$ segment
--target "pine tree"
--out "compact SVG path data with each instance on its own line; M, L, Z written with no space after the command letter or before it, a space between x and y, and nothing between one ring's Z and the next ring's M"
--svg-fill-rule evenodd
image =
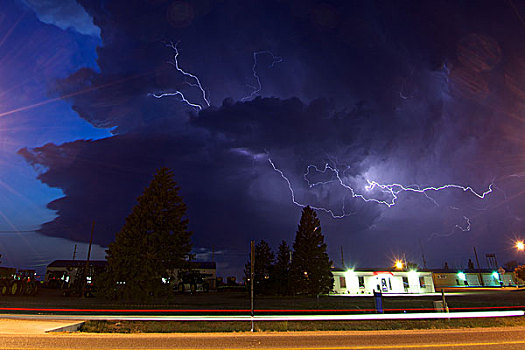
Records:
M275 258L274 254L266 241L262 240L255 245L255 255L254 278L255 283L254 290L257 294L267 294L271 293L271 280L273 273L272 271ZM250 274L250 262L248 261L245 265L245 280L248 281Z
M283 240L279 246L277 254L276 262L273 269L273 274L272 278L273 280L274 290L280 295L285 295L290 294L289 285L290 258L291 250L287 243Z
M105 294L108 295L118 287L120 297L146 299L153 295L160 295L167 288L161 281L170 277L170 270L182 267L185 261L185 256L191 251L191 233L188 229L188 220L186 216L186 205L178 194L179 188L173 178L173 172L167 168L160 168L143 194L136 199L138 203L126 219L121 231L116 234L116 238L107 251L108 271L102 278L106 284Z
M290 280L294 293L304 293L312 295L317 295L323 293L327 293L333 288L333 279L331 271L332 262L330 260L326 251L327 246L324 242L324 237L321 232L321 227L320 222L314 210L307 206L303 210L293 246L293 252L290 270Z

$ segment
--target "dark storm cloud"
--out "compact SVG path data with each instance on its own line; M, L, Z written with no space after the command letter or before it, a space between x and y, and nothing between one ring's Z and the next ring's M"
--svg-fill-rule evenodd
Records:
M512 9L502 2L461 3L451 2L348 2L280 1L250 2L166 1L98 2L86 1L82 3L101 30L103 45L98 51L100 72L84 69L55 84L61 94L73 94L70 100L78 115L98 127L114 127L115 137L96 141L83 141L21 150L22 155L37 168L41 166L40 181L63 190L65 197L49 204L59 216L41 227L44 234L82 240L91 220L98 220L102 231L96 240L104 245L111 240L156 167L172 166L188 206L196 247L242 249L250 239L264 238L274 242L292 238L300 209L291 204L287 184L267 161L270 156L295 186L298 201L341 211L342 203L351 216L342 220L330 220L328 214L322 216L331 250L354 241L353 254L366 261L361 245L376 253L385 247L402 246L416 237L460 236L459 248L471 245L471 239L489 243L495 233L495 221L499 224L498 234L519 227L521 217L500 202L521 187L521 180L513 176L524 170L513 163L523 148L516 130L522 130L520 108L513 107L525 91L520 81L525 66L517 58L524 48L518 33L524 30ZM438 204L419 194L400 194L399 205L391 209L349 198L349 191L336 183L310 190L302 177L309 163L322 168L326 162L343 170L344 181L362 192L368 178L384 183L435 185L455 183L472 185L482 193L493 179L502 187L487 201L463 196L461 191L431 194ZM168 63L174 53L165 43L180 40L180 66L200 77L213 106L200 112L183 104L178 97L153 98L150 94L181 89L192 102L204 103L198 90ZM270 57L262 57L256 68L262 83L261 96L247 103L240 100L253 91L253 51L270 50L284 60L272 66ZM312 181L334 180L330 173L313 172ZM468 235L465 217L470 217L481 229ZM506 220L490 221L489 217L505 215ZM504 17L510 26L500 26ZM394 244L390 236L400 237Z

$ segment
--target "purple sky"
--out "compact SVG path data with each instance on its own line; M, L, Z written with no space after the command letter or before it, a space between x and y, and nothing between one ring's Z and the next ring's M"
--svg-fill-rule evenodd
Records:
M514 252L513 241L524 235L525 180L523 146L525 99L525 4L517 1L259 1L66 1L9 0L0 15L0 131L0 231L4 265L41 268L57 258L71 258L74 243L88 241L91 221L95 219L95 258L101 258L157 167L171 166L187 206L195 251L202 260L217 259L219 275L241 274L251 240L265 239L275 248L282 239L293 242L302 204L317 207L331 258L340 266L342 246L346 263L362 267L386 267L400 255L423 266L422 251L428 267L465 267L475 245L484 266L486 253L495 253L500 264L513 259L524 260ZM423 189L453 184L462 188ZM85 244L80 244L79 255L85 254Z

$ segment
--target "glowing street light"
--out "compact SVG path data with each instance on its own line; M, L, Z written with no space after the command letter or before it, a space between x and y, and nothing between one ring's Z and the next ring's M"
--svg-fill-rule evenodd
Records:
M524 241L517 241L515 245L516 249L520 251L524 251L525 249L525 245Z
M396 260L394 264L394 267L399 270L403 269L404 265L402 261L400 260Z

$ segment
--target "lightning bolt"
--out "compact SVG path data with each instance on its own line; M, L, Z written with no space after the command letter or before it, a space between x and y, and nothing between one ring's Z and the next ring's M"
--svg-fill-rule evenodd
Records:
M389 193L392 197L392 200L389 202L384 201L381 203L390 207L396 204L396 200L398 199L398 194L402 192L413 192L426 194L426 192L431 191L440 191L446 189L459 189L465 192L469 192L480 199L484 199L488 194L493 192L493 183L489 184L488 189L482 193L478 193L469 186L463 186L455 184L448 184L437 187L433 186L422 188L418 186L405 186L401 184L393 183L395 184L385 184L387 185L380 184L374 181L367 180L369 185L365 187L368 190L372 190L377 187L383 192ZM436 204L438 203L434 201Z
M260 78L257 72L257 57L260 55L270 55L272 59L272 62L269 68L273 68L275 64L283 61L282 57L275 56L272 52L265 50L267 51L258 51L253 53L253 59L254 63L252 67L253 76L258 86L247 85L253 90L251 94L242 98L241 101L246 101L255 97L259 94L262 89L262 86Z
M464 232L466 232L470 231L471 227L471 223L468 217L464 216L463 217L465 220L467 225L466 227L462 227L459 225L455 225L456 228Z
M177 90L177 91L174 92L164 93L157 94L157 93L150 95L152 96L159 99L168 96L179 96L181 97L181 101L192 107L193 107L199 110L199 111L202 110L202 106L198 104L192 103L188 100L186 98L183 93Z
M276 167L275 163L268 156L268 160L273 169L284 179L287 184L291 194L292 202L296 205L300 207L306 207L307 205L308 204L303 204L297 201L295 197L295 193L291 184L290 180L284 175L283 171L282 171ZM343 214L340 215L335 213L330 209L324 208L325 207L320 207L310 206L312 209L317 210L323 211L329 214L334 218L342 218L351 215L351 213L345 213L344 208L344 202L343 204Z
M440 206L432 197L428 196L427 192L436 192L448 189L458 189L464 192L468 192L480 199L484 199L489 194L493 192L494 183L489 184L488 189L482 193L476 192L471 186L463 186L455 184L448 184L440 186L435 186L423 187L416 185L406 186L398 183L388 184L381 184L375 181L367 180L368 185L364 187L366 191L371 191L375 189L390 196L390 200L379 199L366 196L364 194L356 192L354 188L344 182L339 169L326 163L323 169L321 169L314 165L308 165L305 173L303 176L309 188L325 185L333 183L337 183L347 190L352 198L356 198L366 202L370 202L385 206L390 208L396 205L400 193L405 192L421 193L431 200L435 205ZM293 203L301 207L307 206L297 201L296 196L290 181L286 176L283 171L278 168L269 156L268 160L273 169L286 181L291 194ZM327 181L312 182L307 178L312 169L320 173L332 172L335 177ZM351 214L345 212L343 207L342 214L336 214L330 209L321 207L315 208L331 214L333 218L342 218ZM470 220L466 217L464 217L468 225L464 228L458 225L455 226L463 231L469 231L471 226Z
M179 64L178 58L179 56L179 51L177 47L179 42L175 43L171 42L165 45L174 51L173 60L166 63L173 65L177 71L186 77L190 78L194 82L185 81L185 83L191 87L195 87L199 89L203 100L207 107L210 107L210 102L202 85L199 78L195 75L182 69ZM171 96L181 96L181 101L194 108L198 109L199 111L203 109L203 107L201 104L190 102L180 90L176 90L175 92L166 92L150 94L152 96L159 99L164 97Z

